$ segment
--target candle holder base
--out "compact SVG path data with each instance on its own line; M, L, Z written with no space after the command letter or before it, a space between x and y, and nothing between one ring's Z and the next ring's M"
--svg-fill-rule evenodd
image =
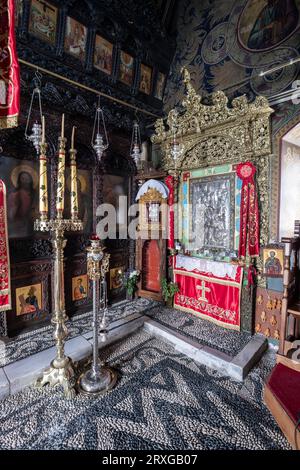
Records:
M92 369L90 369L81 374L77 382L77 386L80 393L87 396L94 396L103 394L107 392L112 389L115 385L117 381L117 373L110 368L102 367L95 375Z
M36 388L40 388L47 384L52 387L59 385L63 386L64 393L67 398L74 398L76 394L75 387L76 383L75 374L72 361L69 357L66 357L65 363L63 367L59 367L55 366L54 362L55 360L52 361L49 368L45 370L42 377L38 379L35 384Z

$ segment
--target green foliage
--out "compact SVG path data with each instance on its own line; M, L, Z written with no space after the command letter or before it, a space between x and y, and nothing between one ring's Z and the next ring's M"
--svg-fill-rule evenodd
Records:
M163 297L166 302L174 297L175 293L177 293L179 290L178 284L173 282L168 282L166 278L163 278L161 283L162 289L162 293Z
M125 281L125 287L129 295L133 295L137 287L137 282L139 277L139 273L138 271L134 271L129 275Z

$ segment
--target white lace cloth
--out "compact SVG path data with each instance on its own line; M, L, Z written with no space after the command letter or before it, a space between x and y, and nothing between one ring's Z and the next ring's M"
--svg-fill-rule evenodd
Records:
M213 261L199 258L180 255L176 255L176 268L180 268L184 269L188 271L195 271L195 270L221 278L225 278L228 277L235 281L237 272L239 266L224 262Z

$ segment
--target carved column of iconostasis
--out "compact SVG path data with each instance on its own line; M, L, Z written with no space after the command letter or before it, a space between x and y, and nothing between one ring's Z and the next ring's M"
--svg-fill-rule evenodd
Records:
M173 231L173 241L171 244L169 240L168 255L168 279L173 281L173 270L175 258L177 252L176 247L176 240L178 237L179 214L178 212L179 196L180 184L181 172L177 170L172 170L174 171L170 171L169 178L169 182L165 177L165 183L166 181L169 188L169 197L168 201L169 205L169 230Z

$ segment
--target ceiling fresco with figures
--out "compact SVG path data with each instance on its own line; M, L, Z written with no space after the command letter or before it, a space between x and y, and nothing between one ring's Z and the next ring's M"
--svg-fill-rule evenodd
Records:
M181 68L186 65L191 74L193 84L198 92L204 96L217 89L225 91L227 95L232 97L246 93L249 98L253 100L256 95L264 95L269 98L289 88L298 75L298 63L261 77L260 72L266 71L280 63L284 63L297 58L300 45L300 0L228 0L224 2L213 0L184 0L180 3L177 21L177 46L164 97L165 108L168 110L178 103L182 97L183 89L178 86L180 82Z

